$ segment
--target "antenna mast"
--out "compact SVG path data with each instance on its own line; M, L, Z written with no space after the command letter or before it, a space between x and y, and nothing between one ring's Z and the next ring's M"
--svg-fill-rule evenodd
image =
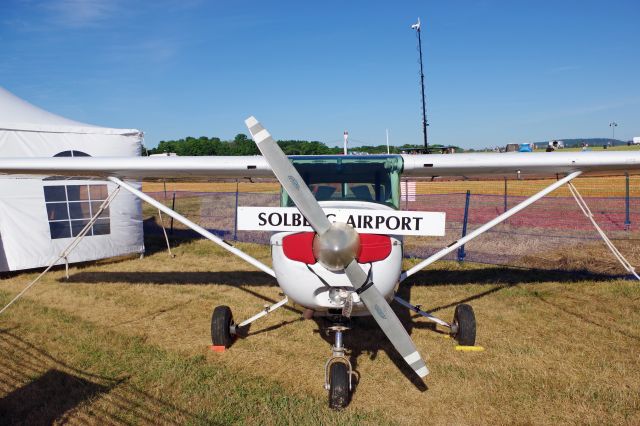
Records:
M421 44L421 23L419 17L417 23L412 25L411 28L416 30L418 41L418 45L420 68L421 91L422 109L422 116L423 120L422 124L423 128L424 144L426 153L429 154L428 148L427 131L428 121L427 123L426 112L425 89L424 84L423 61L422 51Z

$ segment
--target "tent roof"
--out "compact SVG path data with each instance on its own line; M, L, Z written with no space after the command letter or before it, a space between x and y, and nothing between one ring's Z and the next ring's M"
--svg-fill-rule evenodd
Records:
M107 128L79 122L54 114L38 107L18 97L1 87L0 88L0 130L29 131L60 133L107 134L126 135L142 135L141 131L134 129L119 129Z

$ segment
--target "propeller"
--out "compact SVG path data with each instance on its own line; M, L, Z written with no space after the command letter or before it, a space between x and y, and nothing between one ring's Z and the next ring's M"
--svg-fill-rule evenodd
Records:
M317 234L314 241L314 252L321 264L331 270L343 270L352 284L356 292L391 343L413 370L421 377L425 377L429 372L424 361L421 357L408 333L383 296L374 285L370 274L366 273L355 258L356 249L359 244L359 238L356 231L348 225L338 223L332 224L327 218L322 209L300 175L265 128L252 116L244 120L254 140L279 182L287 192L299 210Z

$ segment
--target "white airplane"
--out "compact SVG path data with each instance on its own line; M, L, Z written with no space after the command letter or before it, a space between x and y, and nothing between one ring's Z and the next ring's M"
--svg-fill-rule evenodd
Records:
M350 316L371 315L408 365L423 379L428 373L427 367L409 335L389 305L394 300L447 330L463 346L475 345L476 325L473 309L467 304L457 305L452 322L445 321L396 296L395 292L402 281L563 185L583 174L637 172L640 167L640 151L501 154L328 156L304 156L286 157L274 140L258 121L251 117L245 122L263 156L243 157L32 158L0 158L0 175L59 175L104 177L183 223L210 240L275 278L287 297L244 321L235 324L229 306L215 307L210 321L213 347L229 348L238 334L253 322L287 303L289 299L306 308L305 313L328 318L332 325L327 328L334 336L332 354L325 366L325 387L329 392L329 405L338 410L347 405L351 396L353 371L343 343L343 333L348 329ZM403 235L444 235L444 213L402 212L399 204L401 175L415 177L496 175L513 177L557 175L557 181L509 210L406 271L402 271ZM190 178L203 177L236 178L274 177L283 187L281 208L239 208L238 219L244 228L277 231L271 238L273 269L243 252L135 188L126 179L155 178Z

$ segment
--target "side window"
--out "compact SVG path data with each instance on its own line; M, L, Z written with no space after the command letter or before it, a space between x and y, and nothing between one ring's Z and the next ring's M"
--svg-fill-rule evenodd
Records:
M50 231L51 239L68 238L77 236L95 214L108 195L108 189L106 184L98 185L57 185L44 187L44 194ZM110 213L107 207L89 230L86 236L106 235L110 233Z

